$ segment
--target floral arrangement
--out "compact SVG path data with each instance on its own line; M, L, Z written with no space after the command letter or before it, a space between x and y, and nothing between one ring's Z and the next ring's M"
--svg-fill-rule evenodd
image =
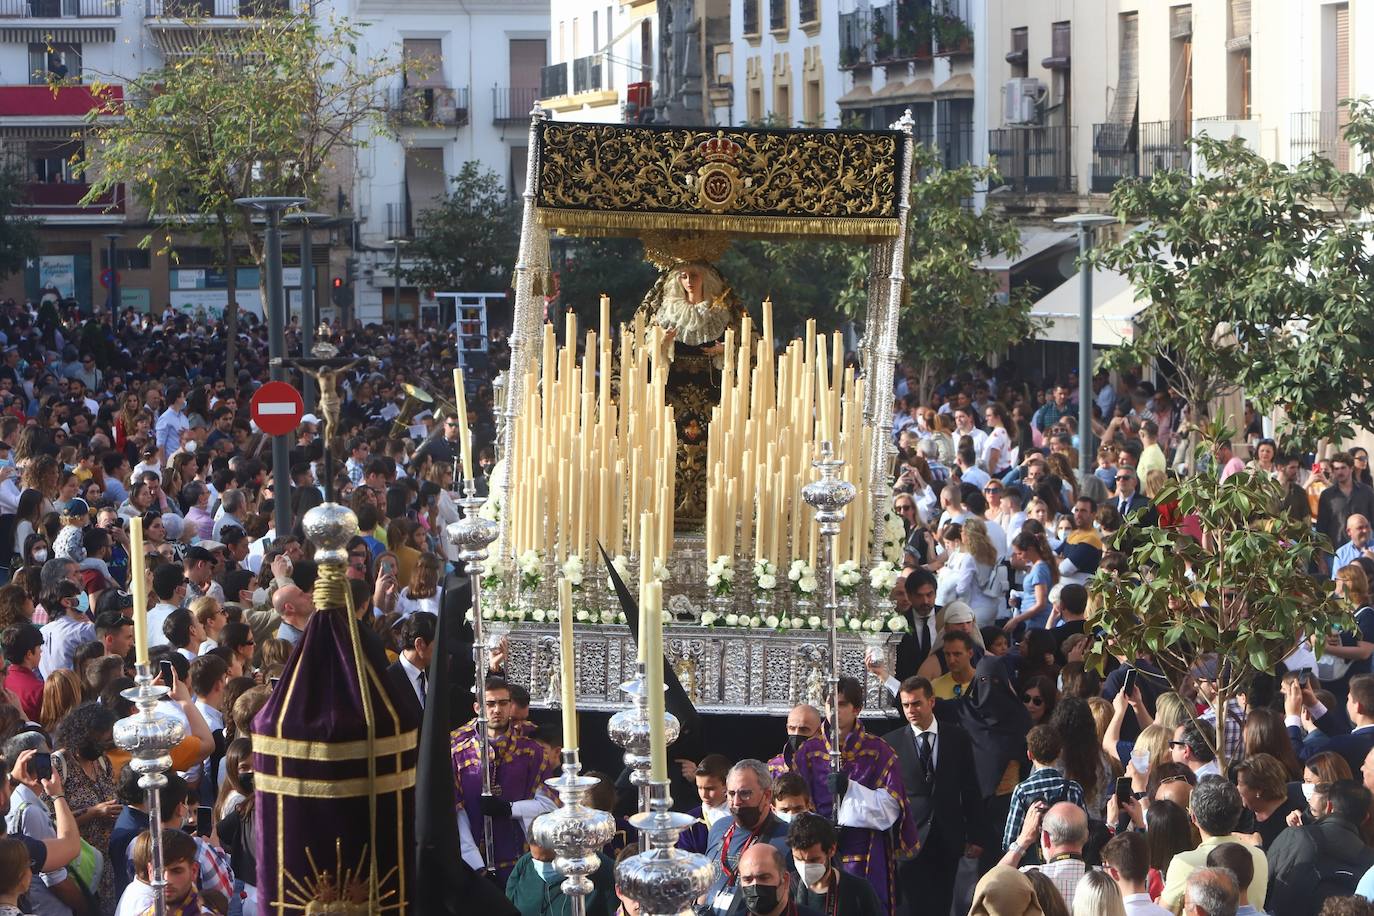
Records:
M791 589L796 596L808 597L816 592L818 584L814 569L805 561L801 559L792 560L788 573L788 578L792 584Z
M846 560L836 566L835 573L837 591L840 597L852 598L856 595L863 580L859 564L852 560Z
M524 592L532 592L538 589L542 581L542 562L539 552L533 549L527 549L517 560L519 576L519 591Z
M653 577L656 581L663 582L667 582L671 577L671 572L665 563L660 560L656 559L654 563L653 572Z
M753 568L754 584L756 592L763 596L773 591L778 583L775 565L766 559L759 559L755 561Z
M725 597L732 593L734 572L732 556L721 555L709 564L707 571L707 587L715 597Z
M618 554L611 560L611 565L622 582L627 582L630 577L630 568L628 558L622 554ZM608 592L614 592L615 588L613 582L608 574L605 579L606 588Z
M702 626L723 628L764 629L783 631L822 631L826 629L824 616L812 614L806 617L782 615L756 615L731 613L723 614L708 611L703 613L700 621ZM907 629L907 621L902 615L894 613L885 617L865 618L855 615L837 621L837 630L856 634L889 632L900 633Z
M905 525L890 509L885 511L883 523L883 556L885 560L895 566L901 564L905 547Z
M581 592L584 575L582 558L575 554L568 557L561 567L562 577L569 581L574 592Z
M485 520L499 523L501 519L503 499L501 495L493 493L486 500L478 511L478 516Z
M870 588L880 596L887 596L896 585L899 578L899 571L896 565L889 561L885 560L870 570L869 575Z
M489 558L483 563L478 565L477 572L483 589L494 591L500 588L508 570L497 558Z

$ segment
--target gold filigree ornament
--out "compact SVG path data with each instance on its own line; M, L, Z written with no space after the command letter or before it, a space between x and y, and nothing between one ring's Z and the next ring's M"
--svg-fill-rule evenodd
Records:
M321 870L315 860L312 849L307 848L306 854L313 873L301 880L289 874L285 876L292 886L284 895L285 899L271 905L310 916L366 916L395 909L395 904L387 902L395 894L394 890L383 890L381 900L371 901L368 870L370 864L368 851L365 846L359 860L353 867L346 866L342 858L341 841L335 840L336 863L334 871ZM397 873L395 868L380 878L379 887L391 883Z
M732 210L737 198L751 182L740 174L736 161L741 151L741 145L726 137L723 130L714 137L703 141L696 146L697 155L706 161L695 174L686 176L687 182L695 187L698 201L703 208L716 213Z
M731 243L731 238L723 234L695 232L645 231L641 237L646 259L660 270L670 270L680 265L696 262L715 263L724 255Z

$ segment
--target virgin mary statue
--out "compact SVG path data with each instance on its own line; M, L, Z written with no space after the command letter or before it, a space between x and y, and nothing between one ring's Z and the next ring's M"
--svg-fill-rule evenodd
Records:
M677 430L676 520L694 525L704 519L707 478L706 455L711 409L720 401L722 385L721 373L726 332L734 328L737 343L745 311L713 262L728 247L729 241L695 235L645 239L646 256L660 268L659 277L640 305L647 321L665 328L665 356L670 365L666 390L667 401L673 407Z

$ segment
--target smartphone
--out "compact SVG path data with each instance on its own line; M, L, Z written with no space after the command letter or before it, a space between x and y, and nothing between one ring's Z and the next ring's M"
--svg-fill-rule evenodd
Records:
M397 564L395 558L384 558L381 563L379 571L381 575L386 575L395 576L397 571Z
M1122 689L1125 696L1129 699L1135 689L1138 671L1136 668L1132 667L1127 669L1124 679Z
M170 690L174 687L176 678L174 665L169 661L164 660L159 663L163 685Z
M209 806L199 806L197 810L196 835L203 837L208 837L212 831L212 808Z
M1297 673L1297 678L1301 687L1311 690L1313 686L1312 669L1300 669Z
M1132 799L1133 795L1132 779L1128 776L1117 777L1115 788L1115 795L1119 804L1126 804Z
M28 767L29 772L34 778L39 780L51 778L53 773L52 760L51 753L37 753L29 760Z

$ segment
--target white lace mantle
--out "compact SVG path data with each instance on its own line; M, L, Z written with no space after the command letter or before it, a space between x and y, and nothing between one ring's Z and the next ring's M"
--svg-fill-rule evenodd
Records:
M724 305L716 306L709 302L690 304L681 299L669 300L665 299L658 310L655 322L668 329L676 329L676 340L691 346L701 346L721 339L732 323L734 316L732 309Z

